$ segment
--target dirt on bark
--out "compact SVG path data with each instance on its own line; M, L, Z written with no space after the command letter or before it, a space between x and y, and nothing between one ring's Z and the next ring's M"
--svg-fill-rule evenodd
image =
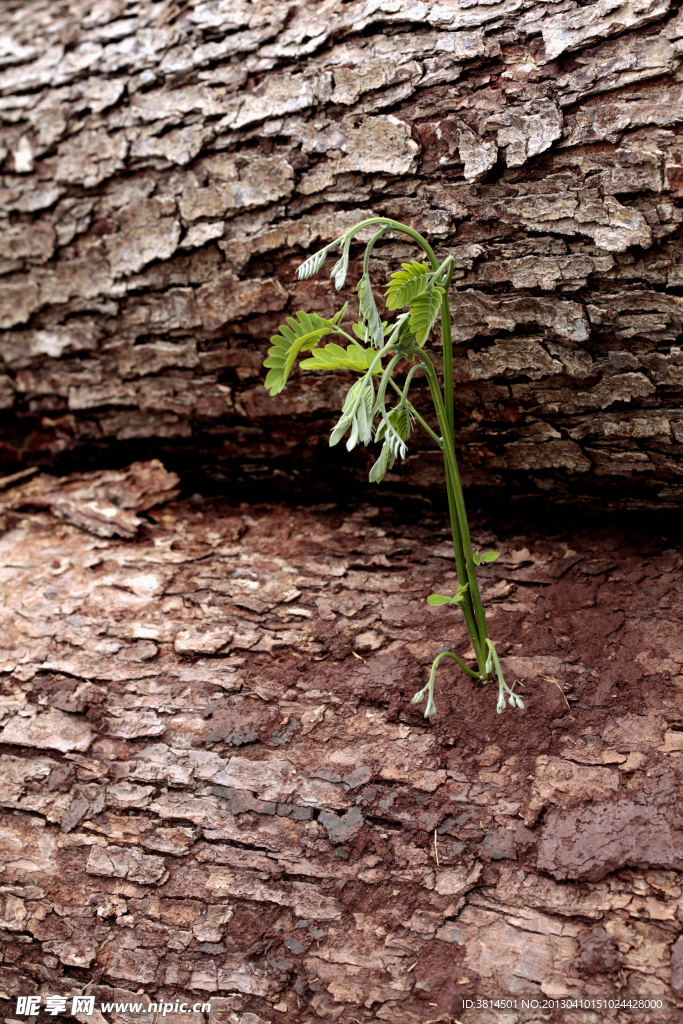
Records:
M615 1011L578 1015L555 1009L463 1011L463 999L479 996L663 998L669 1008L640 1020L680 1020L683 835L679 796L683 770L681 542L594 527L551 532L480 522L473 530L475 545L502 553L480 572L490 625L508 679L524 695L525 709L496 715L496 694L446 663L439 672L434 723L410 703L436 653L446 647L468 658L469 641L458 613L426 605L429 592L452 592L456 584L447 521L434 511L417 518L385 506L293 508L177 500L145 513L130 497L128 510L139 521L134 538L101 534L101 516L64 516L58 493L97 503L97 476L49 483L50 500L36 510L36 482L7 492L1 541L2 651L0 927L4 929L0 983L13 1017L16 995L90 992L99 1000L212 1001L211 1024L464 1021L470 1022L631 1020ZM133 479L139 506L147 493L144 465L115 481L102 474L109 502ZM174 487L158 465L148 468L161 494ZM102 1018L117 1024L142 1018L112 1011ZM200 1013L165 1016L200 1024Z

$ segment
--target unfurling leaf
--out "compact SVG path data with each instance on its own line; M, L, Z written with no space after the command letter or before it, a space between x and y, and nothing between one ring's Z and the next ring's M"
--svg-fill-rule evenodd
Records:
M430 274L430 270L426 264L416 261L408 263L402 264L403 270L392 273L385 295L387 309L394 310L402 307L410 303L426 289Z
M388 445L394 458L400 456L403 460L406 455L406 446L405 442L409 439L412 425L408 409L399 406L390 411L379 425L375 437L375 442L384 439Z
M279 329L280 333L270 338L271 344L264 366L270 368L264 384L270 391L271 396L275 396L283 390L297 356L300 352L312 350L323 336L336 333L336 326L334 322L313 314L298 312L296 318L288 317L286 324L281 325Z
M300 265L297 270L297 275L299 280L305 280L315 275L321 268L324 262L330 247L328 246L317 252L311 256Z
M349 261L349 253L352 236L350 233L345 239L341 255L339 259L332 269L330 276L334 279L336 289L339 290L343 287L346 277Z
M414 332L416 342L421 348L425 343L438 314L442 297L445 293L444 289L435 285L430 291L422 293L412 302L410 312L410 328Z
M366 273L362 275L358 285L359 303L361 314L366 325L369 336L368 340L377 348L381 348L384 341L384 327L377 310L370 280Z

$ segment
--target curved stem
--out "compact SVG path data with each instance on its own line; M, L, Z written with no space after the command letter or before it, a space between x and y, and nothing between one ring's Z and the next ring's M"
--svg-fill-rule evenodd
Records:
M355 225L351 230L353 235L362 228L374 224L381 224L386 225L385 230L394 230L407 235L417 242L428 256L433 270L437 270L439 265L438 260L432 248L423 236L413 229L408 226L389 218L381 217L371 217ZM341 237L346 238L347 234Z
M369 260L372 249L378 240L385 234L389 227L383 226L372 238L367 244L364 258L363 269L363 273L367 275L369 267Z
M478 680L482 677L479 672L469 668L461 658L451 652L443 652L435 658L433 665L433 671L435 671L441 659L447 657L455 661L460 667L464 671L473 679Z

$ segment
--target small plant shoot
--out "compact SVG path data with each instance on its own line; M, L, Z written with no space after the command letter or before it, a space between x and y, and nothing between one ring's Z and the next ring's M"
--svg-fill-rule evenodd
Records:
M331 319L300 311L279 328L264 364L269 369L264 383L274 397L283 390L298 356L307 354L300 364L305 371L349 370L359 376L346 395L340 418L331 435L330 445L337 445L345 436L347 450L380 442L381 448L369 475L369 481L379 483L398 459L405 459L411 435L416 424L428 434L443 456L453 544L459 585L454 595L431 594L427 599L430 606L458 605L463 614L477 663L472 668L455 654L445 650L435 657L426 686L413 696L413 705L426 701L425 717L431 719L436 713L434 690L437 668L443 657L453 659L470 677L484 684L498 679L497 712L501 713L507 704L523 709L522 699L506 684L494 644L488 636L486 617L479 590L475 568L498 559L499 552L473 552L454 443L453 362L450 309L448 295L453 269L452 256L440 263L428 242L414 229L388 218L374 217L361 221L336 240L307 259L298 269L298 279L307 279L320 271L330 250L341 248L341 255L330 272L338 291L343 287L347 274L351 241L361 229L376 225L378 229L366 245L361 278L358 284L359 320L349 330L342 326L348 303ZM427 258L424 262L413 260L391 275L384 297L389 312L399 311L393 324L381 321L369 276L369 261L376 242L388 232L406 235L419 245ZM410 384L418 372L427 378L440 434L435 433L409 401ZM426 346L430 333L440 315L444 371L443 388Z

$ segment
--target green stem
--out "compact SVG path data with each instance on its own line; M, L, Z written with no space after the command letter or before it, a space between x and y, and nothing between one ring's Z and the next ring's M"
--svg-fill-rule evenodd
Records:
M435 672L441 659L447 657L455 661L466 674L475 680L479 680L481 677L480 673L468 667L463 660L452 652L443 652L437 656L433 663L433 671Z
M438 260L432 248L423 236L413 229L401 223L385 217L372 217L358 223L351 229L353 234L362 228L374 224L381 224L386 225L385 230L394 230L407 235L419 244L428 257L433 270L437 270L439 266ZM345 235L341 238L349 237Z
M384 225L373 237L367 245L364 258L363 271L364 275L368 275L370 254L376 243L389 229Z
M449 298L449 290L452 277L453 265L451 264L446 282L444 284L444 294L441 300L442 342L444 383L444 403L451 441L454 439L454 399L453 376L453 355L451 321Z
M456 563L460 584L469 584L467 595L462 607L481 673L484 674L485 656L485 643L487 636L486 621L477 581L462 489L452 437L449 432L444 404L434 366L426 353L422 352L421 357L429 383L442 435L447 488Z

